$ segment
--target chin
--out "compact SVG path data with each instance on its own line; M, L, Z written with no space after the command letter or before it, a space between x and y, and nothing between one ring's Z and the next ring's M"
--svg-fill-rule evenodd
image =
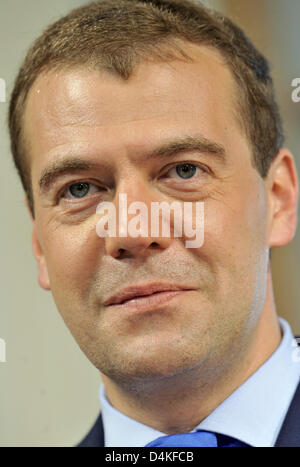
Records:
M114 359L114 361L110 360L99 362L97 367L100 372L104 374L116 383L123 386L136 384L161 382L165 379L166 381L177 376L181 376L186 373L189 373L201 364L201 356L197 356L191 357L191 353L186 359L182 355L175 355L169 352L168 354L163 353L158 356L145 355L137 357L137 355L130 357Z

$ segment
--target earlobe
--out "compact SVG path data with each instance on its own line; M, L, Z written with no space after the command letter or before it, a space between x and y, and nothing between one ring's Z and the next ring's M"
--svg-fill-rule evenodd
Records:
M49 291L51 290L49 278L48 273L47 266L41 262L39 262L38 265L38 282L41 288L42 288L47 291Z
M298 177L294 159L291 153L283 147L279 152L270 169L268 177L268 181L270 201L270 211L271 216L270 221L269 247L278 247L283 246L291 242L295 235L297 226L298 189Z
M38 282L41 288L45 290L51 290L50 283L47 266L43 252L37 235L36 228L35 220L34 220L30 209L28 199L26 195L25 199L25 203L29 212L31 218L33 222L32 243L32 247L35 258L37 262L38 270Z
M38 282L41 288L45 290L51 290L50 283L47 266L46 263L44 255L39 241L37 236L35 224L34 224L33 228L32 239L32 246L35 258L36 258L38 269Z

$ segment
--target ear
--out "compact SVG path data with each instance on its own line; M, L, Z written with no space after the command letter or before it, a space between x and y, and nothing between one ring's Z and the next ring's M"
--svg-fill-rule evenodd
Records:
M269 247L278 247L283 246L291 242L295 235L297 226L297 215L299 187L297 171L294 159L288 149L282 148L271 165L267 178L270 213L269 242Z
M51 290L49 277L46 263L40 243L38 239L36 228L36 222L32 215L29 205L29 202L27 196L25 198L25 204L29 212L31 218L33 222L32 243L32 247L34 255L36 259L38 267L38 282L41 288L45 290Z

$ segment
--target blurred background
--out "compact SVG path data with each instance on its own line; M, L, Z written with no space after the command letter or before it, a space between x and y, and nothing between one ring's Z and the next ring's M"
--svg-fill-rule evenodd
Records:
M0 283L1 287L0 336L6 343L6 363L0 363L0 446L72 446L77 443L90 427L99 412L98 394L100 379L97 371L79 349L60 317L51 295L40 288L37 281L37 270L31 247L31 222L24 204L24 195L12 162L6 125L6 118L9 97L18 68L29 46L45 27L73 8L88 3L80 0L0 0L0 78L5 80L7 87L7 103L0 103L0 131L1 179L0 190L2 202ZM292 90L291 83L294 78L300 78L300 53L299 40L300 0L212 0L205 3L227 14L241 26L270 61L279 103L285 127L287 144L294 154L299 172L300 162L300 103L294 103L291 98ZM290 322L294 334L300 335L300 289L299 285L300 265L300 233L299 228L295 238L288 246L272 251L272 270L278 314Z

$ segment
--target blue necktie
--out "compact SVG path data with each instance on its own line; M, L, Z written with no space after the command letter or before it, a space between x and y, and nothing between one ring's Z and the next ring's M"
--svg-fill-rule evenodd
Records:
M217 434L210 432L198 430L198 431L191 433L186 433L170 435L160 437L153 441L147 444L146 447L250 447L249 445L241 441L231 437L225 435Z

